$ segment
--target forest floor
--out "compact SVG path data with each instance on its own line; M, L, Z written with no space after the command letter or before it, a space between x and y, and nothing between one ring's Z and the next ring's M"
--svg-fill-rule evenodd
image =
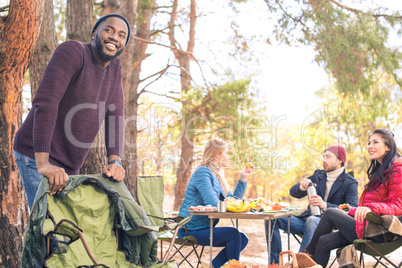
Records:
M245 233L249 237L249 242L246 248L242 252L240 258L240 262L249 266L254 265L260 268L267 268L267 246L265 237L264 224L263 220L239 220L239 230ZM399 249L388 256L393 261L402 260L402 248ZM291 250L298 253L299 245L295 239L291 236L290 242ZM219 222L218 226L233 226L232 220L224 219ZM287 250L287 235L281 231L283 250ZM206 247L202 256L202 260L209 262L209 247ZM368 258L365 258L365 263L367 267L372 267L375 262ZM335 251L332 251L329 265L335 259ZM213 256L214 256L223 248L213 248ZM190 259L191 264L196 264L196 259L193 255ZM175 259L178 264L181 260L181 257L176 257ZM179 267L191 267L187 264L183 264ZM337 268L338 266L336 261L332 267ZM287 263L287 256L283 261ZM188 253L188 248L183 251ZM167 248L167 243L164 243L165 247Z

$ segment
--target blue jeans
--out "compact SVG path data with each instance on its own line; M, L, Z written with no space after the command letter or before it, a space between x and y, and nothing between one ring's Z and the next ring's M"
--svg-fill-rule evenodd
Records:
M306 219L299 218L291 215L290 220L290 232L293 234L298 234L303 235L302 242L300 246L299 251L300 252L307 247L320 220L320 218L315 216L311 216ZM281 238L280 234L279 229L283 230L287 232L288 229L287 224L287 217L283 217L275 220L271 220L271 248L270 261L271 263L275 262L277 265L279 262L279 254L282 250ZM267 243L267 248L269 243L268 238L268 222L266 219L265 224L265 232Z
M39 174L37 169L36 160L32 158L30 158L15 151L14 152L14 156L16 163L18 169L20 174L27 198L29 208L31 211L35 198L38 189L44 175Z
M355 239L357 239L356 228L356 222L354 218L336 208L329 208L324 212L312 238L306 249L307 252L313 255L313 260L325 268L327 266L330 256L331 250L352 244ZM332 230L337 229L337 232Z
M240 252L245 248L248 243L248 238L245 234L240 232L236 229L232 227L213 227L213 247L224 247L213 260L212 264L214 268L218 268L222 266L227 262L232 259L239 260ZM198 244L204 246L210 246L210 227L205 229L195 230L189 230L189 234L197 238ZM180 237L188 236L187 235L184 229L180 229L178 235Z

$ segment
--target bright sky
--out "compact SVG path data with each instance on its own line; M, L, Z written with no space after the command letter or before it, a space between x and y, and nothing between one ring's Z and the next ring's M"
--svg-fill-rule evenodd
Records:
M252 74L253 78L252 87L259 91L259 98L266 101L267 116L277 116L286 115L287 119L293 123L302 123L317 106L317 100L314 96L314 92L328 85L328 77L324 70L314 62L314 52L312 47L290 47L286 45L279 45L270 34L273 24L266 3L262 0L251 0L238 6L240 12L236 14L230 9L227 1L202 0L197 2L197 12L201 15L197 18L196 31L196 42L194 54L197 59L204 62L202 72L207 81L216 82L223 79L225 71L232 71L237 79L244 78ZM250 61L237 61L229 55L233 50L234 44L227 41L233 33L231 23L234 19L238 25L238 33L244 35L245 40L255 40L247 43L251 46L249 50L253 55ZM154 54L143 64L143 70L154 69L159 64L161 70L167 62L153 60L152 58L167 59L168 50L153 46L146 51ZM199 67L196 63L191 63L193 77L197 85L202 85L203 81ZM169 88L169 86L161 86L162 80L149 87L152 91L159 92L164 88ZM188 8L188 1L178 1L182 8ZM179 43L186 48L186 39L178 37ZM273 44L269 45L265 42L268 37ZM218 74L212 72L211 68L218 71ZM187 28L183 30L187 36ZM237 58L241 57L237 53Z
M270 34L274 20L269 20L270 13L266 4L263 0L250 0L238 6L240 11L236 16L236 21L239 26L239 32L249 37L255 35L262 35L266 38L270 38L272 45L265 44L264 40L250 48L258 62L252 61L241 67L237 66L227 58L226 61L232 70L244 74L255 72L254 87L258 89L262 98L266 100L267 113L271 116L286 115L288 122L295 123L301 125L308 116L319 109L319 103L313 92L329 85L327 73L314 61L315 53L312 47L290 47L284 44L279 45ZM227 56L230 50L227 45L219 45L219 41L228 33L228 29L231 18L225 17L225 13L233 17L233 12L228 11L228 5L226 1L219 2L210 0L198 1L198 7L201 12L206 12L205 16L198 18L196 32L197 38L201 40L203 44L214 44L213 51ZM382 0L375 0L374 3L380 3L382 7L387 7L393 10L402 10L402 1ZM394 31L391 35L391 44L400 47L401 39ZM207 56L196 43L196 53L202 51L197 55ZM356 5L355 8L365 9L367 6ZM365 1L366 4L373 1ZM221 60L218 62L226 62Z
M278 44L271 35L274 20L269 20L270 13L266 4L263 0L250 0L246 3L236 5L240 13L236 14L230 10L227 1L204 0L198 2L199 13L206 15L197 18L196 37L202 42L196 44L195 53L196 57L202 58L209 62L218 62L217 66L225 67L238 74L235 78L243 78L250 74L254 74L252 86L259 91L260 98L266 101L267 116L277 116L285 115L289 122L300 124L318 107L314 92L328 85L328 76L323 69L314 62L315 54L312 47L290 47L284 44ZM226 39L232 32L230 23L234 18L237 23L239 33L245 36L246 40L255 39L248 43L253 57L250 62L244 61L240 64L229 57L228 53L233 52L233 44L226 44ZM209 79L217 79L212 75L208 77L208 70L204 70L204 75ZM211 53L217 54L216 58L211 57ZM272 45L265 42L268 37ZM209 46L210 52L204 47Z

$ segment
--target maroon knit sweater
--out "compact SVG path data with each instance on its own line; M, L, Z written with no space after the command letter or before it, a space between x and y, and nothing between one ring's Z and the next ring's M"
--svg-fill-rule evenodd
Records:
M46 69L41 83L33 100L32 107L26 119L16 134L14 145L14 150L26 156L34 158L34 152L48 152L50 156L50 163L64 168L67 174L72 175L78 173L99 130L101 124L105 119L105 139L107 155L121 155L124 141L124 105L122 85L122 72L119 58L112 60L106 69L100 66L96 61L91 51L90 44L86 44L76 41L67 41L57 47Z

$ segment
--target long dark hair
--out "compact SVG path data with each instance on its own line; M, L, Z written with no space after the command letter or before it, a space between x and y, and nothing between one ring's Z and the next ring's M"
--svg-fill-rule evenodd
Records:
M375 190L382 184L385 184L390 177L391 177L393 172L392 165L395 159L396 158L400 157L400 152L397 148L393 133L387 129L376 129L370 136L370 137L375 134L379 134L382 138L386 146L390 149L385 154L381 165L377 160L372 160L370 165L367 171L368 179L369 177L369 182L365 186L366 190L370 191ZM388 169L388 174L384 177L384 172Z

